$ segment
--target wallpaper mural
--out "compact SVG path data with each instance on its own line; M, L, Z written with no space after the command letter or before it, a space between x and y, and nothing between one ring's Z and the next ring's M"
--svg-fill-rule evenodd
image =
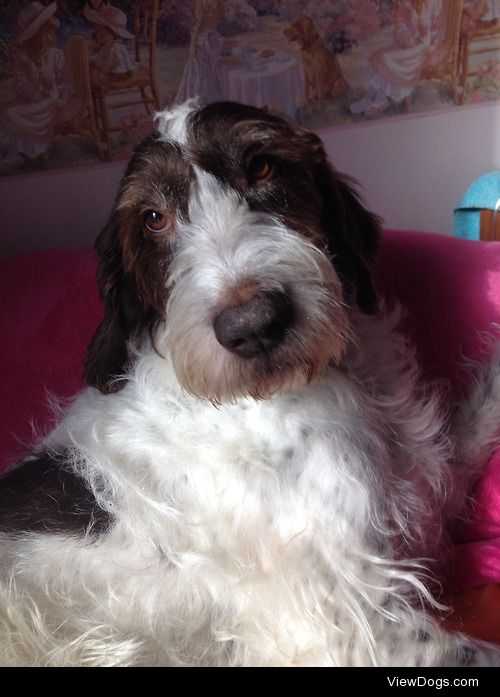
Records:
M315 129L380 118L484 102L500 98L500 0L193 0L105 0L0 1L0 174L6 175L127 158L135 144L150 131L155 110L197 95L202 102L228 98L265 107Z

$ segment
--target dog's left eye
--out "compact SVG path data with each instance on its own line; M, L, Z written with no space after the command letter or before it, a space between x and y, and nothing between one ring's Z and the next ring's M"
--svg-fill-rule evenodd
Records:
M156 210L149 210L144 217L144 225L150 232L157 233L167 232L173 225L172 217L165 212L160 212Z
M252 183L263 183L271 179L275 172L275 164L271 159L265 156L256 156L250 162L247 169L248 177Z

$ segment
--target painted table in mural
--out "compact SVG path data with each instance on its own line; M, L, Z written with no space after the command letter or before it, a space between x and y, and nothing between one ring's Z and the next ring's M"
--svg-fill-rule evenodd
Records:
M286 114L292 118L296 118L298 107L305 102L305 89L302 69L297 59L286 52L271 52L267 54L254 56L250 55L243 56L239 59L230 61L221 61L221 69L222 87L227 99L262 107L268 107Z

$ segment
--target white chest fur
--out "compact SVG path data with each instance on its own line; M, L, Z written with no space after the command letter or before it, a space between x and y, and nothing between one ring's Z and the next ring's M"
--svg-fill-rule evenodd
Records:
M74 652L90 651L84 628L91 622L94 633L109 632L112 662L270 665L371 663L390 660L377 646L379 630L389 615L405 616L409 593L423 591L416 568L395 559L396 547L407 559L426 550L423 543L435 522L436 505L448 471L446 443L441 436L437 403L415 401L415 378L405 343L390 328L391 321L364 320L362 345L370 345L369 358L356 350L346 357L343 367L327 369L313 385L260 401L245 399L218 407L186 394L178 384L169 361L148 350L138 361L127 385L109 397L90 389L80 396L46 442L54 450L69 449L74 467L85 477L99 504L111 514L115 523L106 536L89 544L59 536L38 536L37 542L28 542L34 595L56 623L61 616L61 604L52 599L66 593L72 602L63 619ZM135 637L129 648L125 637Z
M99 543L113 564L114 548L127 549L130 555L139 555L111 574L115 592L137 598L136 582L115 579L144 565L152 571L146 585L160 594L159 579L169 593L175 588L175 602L184 608L179 636L189 643L191 656L197 656L198 631L227 635L217 648L221 650L231 640L235 662L270 662L287 664L294 661L298 650L311 660L319 649L325 662L325 631L333 622L321 623L339 569L348 574L346 552L359 532L353 517L367 517L367 496L360 493L365 485L350 472L356 443L332 436L336 425L331 413L333 405L319 407L314 395L305 401L298 394L279 397L271 403L250 401L217 408L180 393L162 392L155 380L155 400L150 393L145 402L156 405L153 413L144 414L132 384L119 395L121 424L110 406L108 418L92 424L82 421L82 404L74 406L79 415L78 432L83 436L92 432L95 437L82 464L90 481L105 482L103 498L118 522L106 542ZM170 600L156 603L155 615L163 615L163 635L169 625ZM71 415L64 427L81 454L87 448L71 425ZM103 399L95 394L87 394L81 400ZM95 472L95 460L105 465L100 473ZM129 400L130 412L127 417L123 402ZM350 502L355 491L358 503L354 508ZM176 645L172 634L166 644Z

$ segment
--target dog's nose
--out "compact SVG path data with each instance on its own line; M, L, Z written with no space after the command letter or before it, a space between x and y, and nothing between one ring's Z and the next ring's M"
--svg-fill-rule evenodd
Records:
M224 309L215 319L213 323L216 337L219 343L226 349L244 358L250 358L270 351L283 341L286 330L293 322L293 309L291 300L285 293L276 291L264 291L258 293L245 303Z

